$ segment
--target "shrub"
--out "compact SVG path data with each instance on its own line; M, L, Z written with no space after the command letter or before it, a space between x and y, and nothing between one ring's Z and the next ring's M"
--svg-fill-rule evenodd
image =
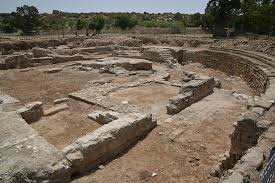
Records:
M178 24L175 23L171 25L170 30L172 34L179 34L183 31L181 31L181 26Z

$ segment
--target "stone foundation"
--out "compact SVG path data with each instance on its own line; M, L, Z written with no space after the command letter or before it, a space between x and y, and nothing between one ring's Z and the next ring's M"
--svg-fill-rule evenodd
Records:
M127 149L133 144L146 135L157 125L156 121L152 117L152 115L146 114L137 113L133 114L130 114L103 126L95 131L85 136L80 138L70 145L64 148L63 152L72 165L72 172L73 174L87 171L100 165L113 158L121 153Z
M213 77L202 76L198 78L197 78L186 83L182 86L179 95L176 96L169 99L169 103L166 108L167 108L167 114L173 115L178 113L189 106L207 96L213 93L213 90L215 85L215 81Z

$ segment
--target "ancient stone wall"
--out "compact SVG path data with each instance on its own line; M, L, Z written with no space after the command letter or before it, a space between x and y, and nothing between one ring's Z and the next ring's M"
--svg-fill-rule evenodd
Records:
M193 60L192 61L198 62L206 66L207 67L227 73L229 75L233 75L240 76L250 87L254 89L255 94L259 95L265 92L265 91L269 84L267 75L265 74L263 70L258 67L257 64L255 64L249 60L229 53L220 52L207 50L202 50L204 51L198 51L194 52Z
M201 76L197 78L186 83L181 87L180 92L178 95L169 99L169 104L166 106L167 110L167 114L173 115L178 113L184 109L188 107L194 103L213 93L214 85L215 85L215 81L213 77L203 76Z
M3 53L16 50L19 51L31 49L35 47L46 48L51 47L55 47L61 45L65 45L71 43L75 43L82 42L87 38L83 37L71 37L73 38L59 39L49 39L31 40L16 40L6 41L0 42L0 51L3 51Z
M72 174L81 173L96 167L109 160L113 158L124 151L141 138L148 134L158 123L153 119L152 120L152 115L137 113L133 113L135 114L130 114L103 126L95 131L77 140L72 144L64 148L63 152L72 165Z

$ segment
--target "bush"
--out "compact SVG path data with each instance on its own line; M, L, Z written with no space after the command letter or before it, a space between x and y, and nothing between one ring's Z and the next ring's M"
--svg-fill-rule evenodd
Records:
M115 21L115 25L116 27L120 27L122 30L126 30L127 28L130 29L134 28L137 24L138 22L136 18L129 16L131 15L124 14L120 14L122 15L117 16Z
M170 28L171 33L174 34L178 34L182 33L181 26L178 24L172 24Z

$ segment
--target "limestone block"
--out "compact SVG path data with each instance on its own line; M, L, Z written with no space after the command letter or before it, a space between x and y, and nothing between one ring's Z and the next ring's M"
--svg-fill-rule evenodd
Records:
M32 51L33 54L35 58L44 57L48 57L49 54L53 54L53 52L52 51L48 49L41 48L35 47L37 48L33 48Z
M72 165L72 172L82 172L96 167L100 165L109 160L113 159L115 156L129 148L132 144L136 142L149 133L157 124L155 120L153 119L151 114L136 113L132 113L108 124L104 125L100 128L89 134L80 138L70 145L64 148L63 151L65 155Z
M69 110L69 106L66 104L59 104L61 105L54 106L54 107L47 110L45 110L44 115L45 116L51 116L63 111Z
M63 70L63 68L59 67L55 67L57 68L51 68L42 70L43 73L50 74L57 73Z
M69 98L63 98L55 100L54 99L54 103L55 105L64 103L68 103L69 102Z

